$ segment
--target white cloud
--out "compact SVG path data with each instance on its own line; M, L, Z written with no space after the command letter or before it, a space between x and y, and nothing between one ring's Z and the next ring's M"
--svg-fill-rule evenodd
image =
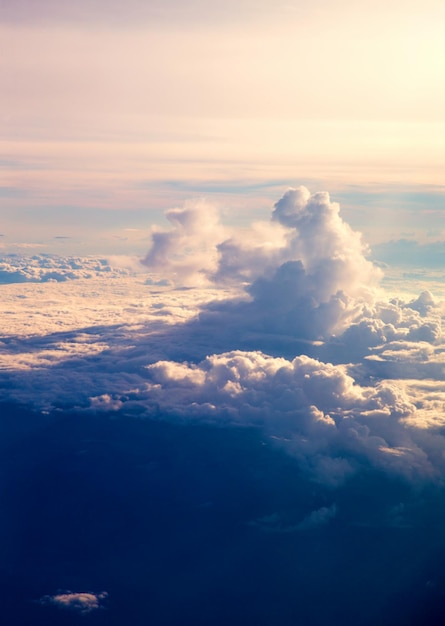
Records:
M166 214L175 227L171 231L153 232L151 249L143 262L151 269L164 272L166 277L183 284L202 284L205 280L225 283L251 281L245 289L251 300L231 312L249 318L251 324L261 327L263 331L284 333L305 338L316 339L340 332L361 315L364 308L373 302L375 289L381 277L381 271L365 258L366 249L359 234L353 231L340 217L338 204L331 202L328 193L311 194L305 187L288 190L276 204L269 225L256 225L250 232L223 238L226 233L220 226L214 209L206 205L171 211ZM229 318L229 311L226 307L222 314Z
M22 256L15 254L11 254L0 257L0 284L47 282L59 282L94 277L106 273L113 275L125 275L129 271L124 267L112 267L107 259L100 259L96 257L78 257L72 256L68 257L44 254L29 256Z
M143 263L152 270L158 272L162 271L166 277L178 284L192 285L207 284L209 275L217 268L217 244L224 236L224 230L219 221L219 217L215 207L203 201L198 201L194 203L188 203L183 209L172 209L166 212L166 216L174 228L168 231L153 229L151 234L152 246Z
M40 602L44 605L51 605L59 608L71 610L83 614L87 614L99 609L103 608L103 601L107 599L108 595L107 592L96 593L88 592L76 592L66 591L68 592L61 593L51 596L44 596Z
M152 381L139 391L139 400L147 402L148 413L159 412L181 419L202 420L206 422L260 426L292 454L319 480L334 484L350 473L365 459L375 466L393 471L410 478L432 477L445 468L445 462L434 468L427 454L417 443L415 430L406 425L404 418L416 412L416 407L400 386L389 381L383 381L373 386L359 386L343 367L321 362L306 356L297 357L292 361L268 356L261 353L236 352L213 355L197 365L164 361L148 366ZM437 435L443 444L444 438Z

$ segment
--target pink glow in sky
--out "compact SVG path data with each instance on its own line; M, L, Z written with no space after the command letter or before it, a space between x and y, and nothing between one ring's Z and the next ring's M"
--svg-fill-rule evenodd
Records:
M441 29L443 7L437 1L401 3L340 2L335 5L320 0L307 6L297 2L203 2L199 0L158 2L71 2L7 0L0 6L1 155L0 207L8 230L10 212L28 211L24 230L35 233L40 209L63 207L65 212L91 210L147 211L147 224L164 209L182 202L188 196L173 192L171 180L199 189L209 183L240 187L264 182L275 185L315 180L331 190L347 185L402 184L440 187L445 155L445 93L441 76L445 49ZM265 208L273 194L255 193L236 209Z

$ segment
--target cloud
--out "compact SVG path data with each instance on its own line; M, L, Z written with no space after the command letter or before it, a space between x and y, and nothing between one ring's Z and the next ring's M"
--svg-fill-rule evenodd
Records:
M209 224L206 220L207 207L180 210L174 213L192 227L175 224L175 229L153 235L152 247L144 262L150 267L180 284L211 282L232 287L237 298L210 304L203 308L194 332L210 332L212 325L219 336L224 335L226 347L268 350L275 341L275 353L287 342L292 350L298 340L322 340L331 342L325 353L328 359L341 360L359 358L387 341L406 340L436 342L441 335L441 320L432 296L426 291L417 299L407 304L402 301L381 302L378 287L383 273L368 260L368 248L363 244L360 234L355 232L341 219L338 204L331 201L327 193L310 194L305 187L288 190L275 205L270 223L256 223L251 229L233 233L223 241L217 242L224 231L213 229L213 241L208 236ZM210 220L217 223L214 212Z
M236 351L212 356L197 365L164 361L148 366L152 381L138 391L141 400L146 402L149 413L170 415L178 419L196 420L218 424L231 424L260 426L291 454L299 458L301 465L318 480L332 484L340 482L365 461L408 478L432 478L445 469L444 460L436 459L438 465L434 466L428 454L417 442L415 429L408 427L403 419L415 412L416 407L400 387L386 380L371 386L359 386L343 367L321 362L303 355L291 361L262 354ZM441 435L436 435L443 446L445 440Z
M304 187L289 189L275 205L270 224L257 224L249 231L221 239L227 232L221 228L215 210L206 205L188 207L168 212L167 217L173 224L173 230L152 233L152 246L143 262L151 269L162 273L179 284L201 284L206 281L227 284L247 281L245 301L237 307L231 306L220 309L222 316L248 317L252 328L260 328L265 332L288 334L308 339L317 339L339 332L360 316L364 308L373 302L375 288L381 277L381 271L365 258L366 249L359 234L353 231L340 217L338 204L331 201L327 192L312 194ZM219 309L214 307L212 311L213 318Z
M103 601L107 599L109 593L105 592L98 593L86 592L76 592L66 591L68 592L61 593L51 596L44 596L39 602L44 605L54 606L58 608L65 609L77 612L81 614L87 614L99 609L103 609Z
M126 274L125 269L112 267L107 260L89 257L79 257L71 256L67 257L45 254L29 256L23 256L15 254L0 256L0 284L50 282L61 282L93 277L103 273L109 273L115 275Z
M319 509L313 511L306 517L302 521L297 527L301 530L307 530L317 528L324 526L330 522L337 514L337 506L334 504L329 507L322 507Z
M328 270L329 263L337 265L320 288L327 288L330 294L348 286L348 291L357 295L368 295L368 290L380 280L381 272L364 257L368 250L358 233L353 231L340 217L338 203L331 201L328 192L319 192L311 195L307 188L302 186L296 189L290 188L275 205L269 222L255 222L250 228L237 231L222 228L216 207L204 201L186 203L184 208L167 211L166 216L173 226L171 230L153 231L151 248L144 262L147 266L161 270L165 261L169 272L171 258L191 256L196 249L203 252L197 261L203 262L200 270L216 283L221 282L238 281L240 276L249 281L265 273L269 273L287 261L300 260L308 274L313 275ZM182 274L175 281L181 285ZM214 259L216 246L218 250L218 258ZM211 274L216 262L216 272ZM205 240L209 245L203 247ZM321 297L327 297L322 291Z
M329 302L333 298L342 295L348 298L353 298L367 302L373 300L373 290L377 285L381 277L381 271L364 257L368 250L362 241L360 233L355 232L340 217L338 203L331 202L328 192L321 192L311 195L305 187L288 190L276 204L271 218L291 229L292 234L289 241L289 249L293 259L300 261L312 286L312 290L307 289L318 305Z
M443 470L441 459L432 461L416 440L415 432L405 425L404 418L415 413L416 407L398 385L387 382L371 383L373 375L406 377L420 365L420 352L430 345L430 357L441 337L441 313L431 294L426 291L409 303L395 299L384 303L378 290L382 272L367 259L369 252L362 240L340 217L339 206L324 192L311 194L304 186L287 191L273 208L270 225L256 225L249 233L233 234L225 240L212 245L212 254L200 271L210 280L226 284L244 282L245 295L231 300L212 303L204 307L197 321L190 323L190 338L214 334L226 346L243 348L250 342L256 351L241 349L215 354L196 364L164 361L148 366L155 382L137 393L159 411L181 418L233 423L259 424L275 437L286 441L286 445L319 480L339 481L353 471L358 455L375 465L406 475L432 476ZM199 239L200 219L195 219L192 232L187 238L177 229L163 234L170 244L186 245ZM290 360L282 360L293 350L304 351L304 341L324 340L317 350L317 343L307 344L308 351L333 360L338 366L301 356ZM387 364L395 347L403 344L411 351L411 359L397 358L398 366L391 375ZM364 364L350 369L358 378L357 383L340 364L355 363ZM274 358L257 351L273 347ZM423 365L432 368L431 357ZM289 338L288 351L282 349ZM158 244L154 239L151 255Z
M362 238L341 219L338 205L325 193L310 194L306 188L289 189L274 206L270 222L256 223L252 228L234 231L222 225L215 208L201 201L167 212L172 228L152 231L151 247L143 263L151 276L131 276L131 266L115 271L105 260L62 257L9 258L3 261L22 275L39 277L42 301L33 286L3 285L11 330L0 343L0 380L4 399L29 401L42 410L117 411L124 415L255 428L299 460L302 470L314 480L334 486L366 466L413 480L439 480L444 474L443 437L445 394L408 383L429 377L441 386L445 360L441 332L442 310L428 290L407 302L396 296L386 300L379 284L381 271L370 262ZM55 272L92 275L87 281L53 285L43 278ZM70 301L61 319L59 303Z
M329 507L324 506L318 509L312 511L298 523L290 523L283 518L279 513L274 513L260 518L251 522L250 525L255 527L264 532L271 533L291 533L295 532L319 529L329 524L337 515L337 506L334 504Z
M151 236L153 245L142 263L155 272L161 272L168 278L179 284L192 285L206 284L208 277L216 268L217 262L217 243L223 235L224 230L219 221L219 217L215 207L203 201L188 204L182 209L172 209L166 212L166 216L174 228L168 231L153 229Z

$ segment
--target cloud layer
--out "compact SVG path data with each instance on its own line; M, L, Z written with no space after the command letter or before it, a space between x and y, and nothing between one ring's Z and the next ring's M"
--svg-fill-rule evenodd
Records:
M11 254L0 257L0 284L50 282L62 282L94 277L106 273L112 275L123 275L128 274L128 270L112 267L106 259L88 257L60 256L44 254L24 257L16 254Z
M111 411L154 418L257 428L299 460L301 467L314 480L335 486L363 467L374 467L413 481L442 479L444 475L443 440L445 393L443 381L445 354L441 336L442 310L428 290L407 302L398 297L385 298L379 284L382 272L371 263L360 235L347 225L327 193L310 194L304 187L288 190L274 206L270 222L254 224L250 230L231 232L221 224L216 208L202 202L167 212L172 228L152 231L152 245L143 263L157 277L129 276L129 269L114 272L105 260L37 257L13 260L18 272L45 285L42 294L51 294L53 304L67 295L59 283L45 282L56 271L90 279L68 284L72 304L65 312L66 323L49 312L33 330L22 323L19 334L4 335L0 353L2 397L31 403L43 410ZM11 299L9 314L16 325L28 308L26 296L15 309ZM3 285L5 292L23 299L26 285Z

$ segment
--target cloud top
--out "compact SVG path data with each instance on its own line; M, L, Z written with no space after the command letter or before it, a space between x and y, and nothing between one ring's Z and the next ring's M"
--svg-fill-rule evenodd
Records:
M245 282L245 292L251 298L246 313L253 321L273 332L279 328L284 332L314 339L342 330L359 316L365 306L373 302L375 288L381 277L381 271L366 258L367 249L362 242L360 234L353 231L340 217L338 204L331 201L328 193L322 192L311 195L305 187L289 189L275 205L269 224L256 225L248 232L227 234L227 229L222 228L214 209L206 204L198 204L167 212L167 217L172 223L173 229L152 232L152 245L143 263L151 269L165 275L178 284L239 284L240 280Z
M217 243L223 236L224 230L220 223L217 211L211 204L201 201L196 203L189 203L183 208L170 209L165 215L173 227L169 230L153 229L151 236L151 247L142 263L148 267L163 274L177 284L188 285L198 285L207 283L209 274L217 270Z

